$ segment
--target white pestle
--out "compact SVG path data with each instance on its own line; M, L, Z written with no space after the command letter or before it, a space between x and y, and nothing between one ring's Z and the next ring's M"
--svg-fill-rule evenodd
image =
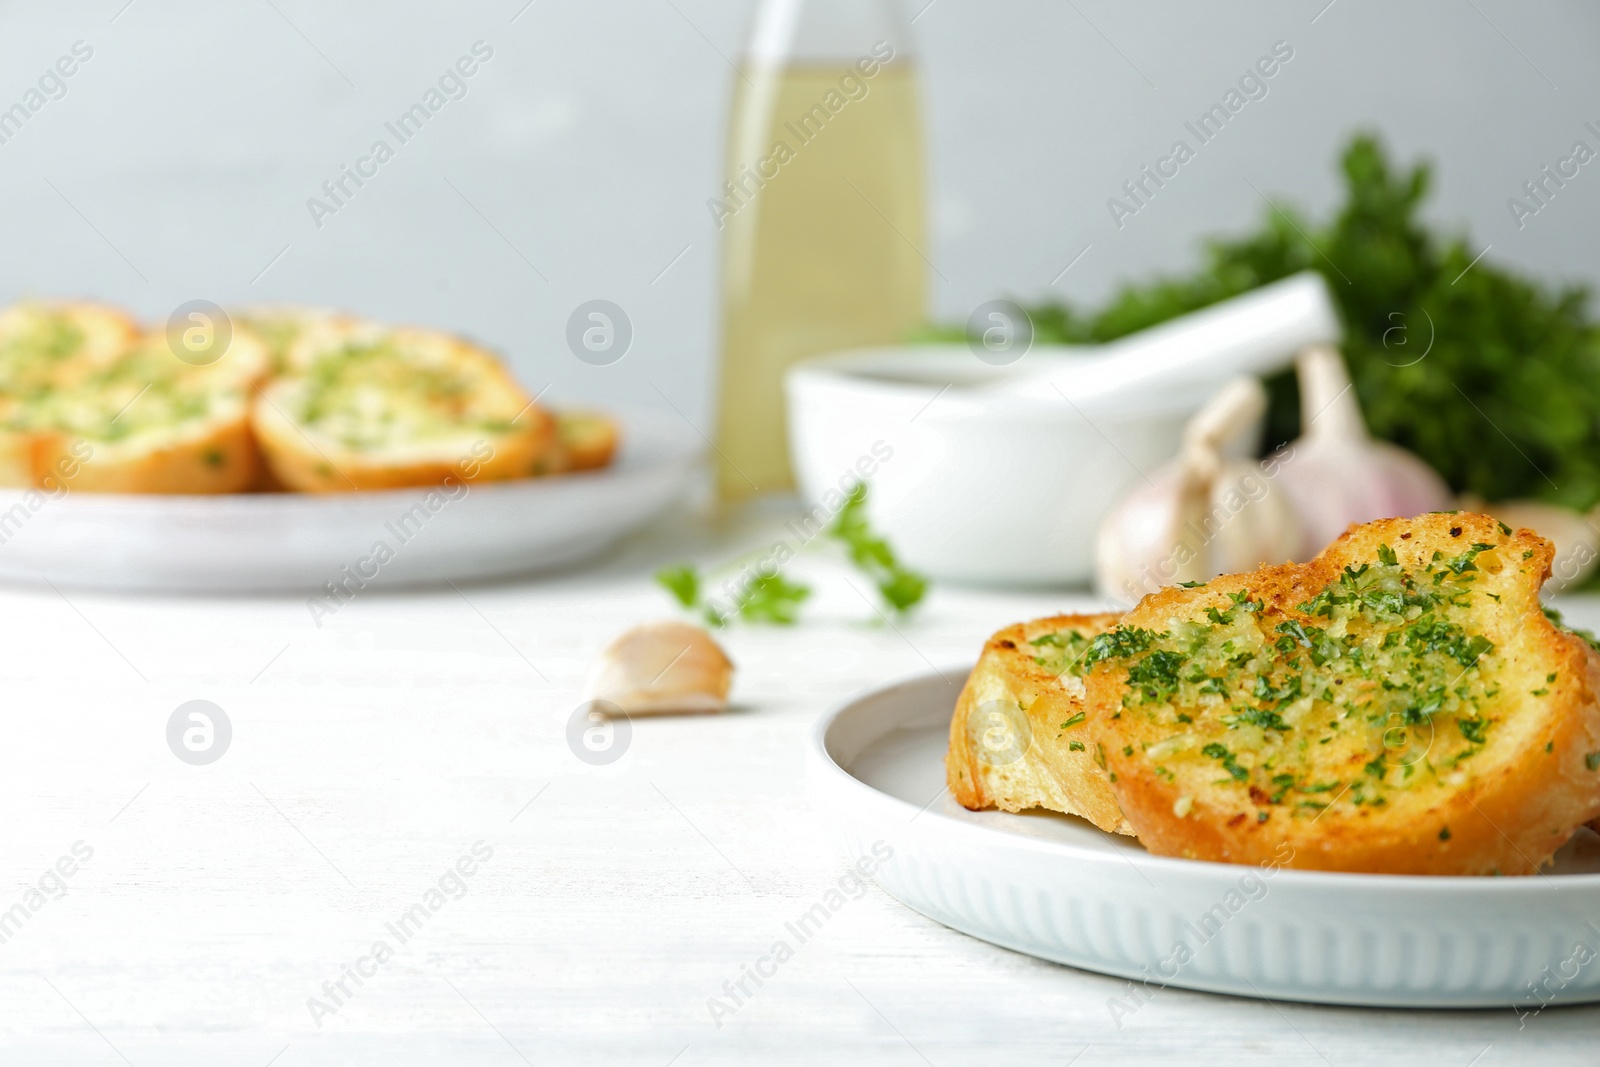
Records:
M1322 276L1309 270L1104 345L1096 356L1051 356L1023 362L1016 373L983 387L984 392L1083 402L1155 386L1179 385L1190 382L1212 384L1240 374L1264 374L1289 365L1299 351L1311 344L1338 344L1342 336L1340 321Z

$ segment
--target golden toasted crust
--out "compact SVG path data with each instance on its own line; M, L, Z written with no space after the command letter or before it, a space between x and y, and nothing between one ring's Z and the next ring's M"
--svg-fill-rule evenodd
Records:
M212 494L244 492L257 486L260 476L260 457L250 425L247 407L242 403L225 413L174 434L144 437L127 445L86 442L82 437L58 432L41 433L36 440L33 455L36 485L50 486L51 472L60 472L61 481L73 491L160 494ZM93 451L83 452L86 443Z
M1584 640L1550 623L1537 598L1554 553L1550 543L1527 529L1508 534L1493 518L1472 514L1435 514L1355 525L1313 561L1215 579L1199 589L1169 588L1147 596L1123 618L1123 628L1162 636L1175 657L1227 633L1226 653L1244 657L1257 684L1256 699L1237 687L1214 699L1129 679L1138 654L1103 660L1088 677L1089 726L1112 774L1111 789L1139 838L1153 853L1208 860L1348 871L1425 874L1532 874L1583 824L1600 813L1600 659ZM1373 623L1363 607L1301 609L1329 587L1354 589L1397 571L1414 578L1413 603L1395 623ZM1402 709L1408 684L1442 665L1450 676ZM1168 677L1215 673L1198 650ZM1327 653L1330 641L1365 645L1368 661L1353 665L1348 651ZM1207 608L1230 620L1226 632L1215 626ZM1317 666L1312 650L1332 657L1333 669ZM1451 606L1431 607L1431 593L1449 596ZM1389 579L1373 596L1402 588ZM1438 627L1449 618L1460 624L1452 633Z
M0 426L0 487L26 487L34 485L34 437L28 432Z
M1009 626L992 635L961 693L951 723L946 763L948 785L958 802L972 811L993 806L1010 812L1039 807L1083 817L1104 830L1131 834L1111 792L1104 771L1096 764L1085 723L1082 679L1065 667L1079 659L1088 640L1118 624L1118 614L1083 614L1057 616Z
M334 492L442 484L452 478L470 482L520 478L534 471L554 440L554 419L528 397L494 356L447 334L411 328L391 329L348 319L310 325L285 356L290 372L264 389L253 410L253 428L275 479L293 491ZM331 418L312 414L313 400L332 370L344 392ZM333 363L356 349L375 354L340 368ZM371 440L361 438L364 425L378 428Z

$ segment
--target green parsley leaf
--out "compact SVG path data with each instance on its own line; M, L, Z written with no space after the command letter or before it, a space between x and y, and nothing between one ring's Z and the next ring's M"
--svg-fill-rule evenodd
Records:
M928 585L925 577L901 565L888 542L872 530L866 514L868 491L866 483L858 483L827 531L827 535L843 544L853 565L870 579L887 605L897 614L904 615L924 598Z
M697 570L692 564L678 564L663 568L654 575L655 581L666 589L684 609L694 609L699 602L700 578Z
M1249 776L1248 770L1238 764L1235 755L1220 743L1212 742L1202 748L1202 754L1210 758L1218 760L1222 763L1224 769L1235 781L1245 781Z
M788 581L779 572L769 576L757 576L737 605L738 615L749 622L763 622L781 625L792 625L798 620L798 606L809 597L811 590L805 585Z

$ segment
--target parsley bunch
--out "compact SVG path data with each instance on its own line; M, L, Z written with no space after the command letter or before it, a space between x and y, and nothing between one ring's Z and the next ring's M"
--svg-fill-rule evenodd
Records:
M1495 500L1529 496L1586 510L1600 500L1600 330L1591 316L1585 287L1553 288L1477 257L1482 246L1432 230L1419 217L1432 178L1428 164L1394 169L1375 136L1355 137L1341 159L1347 199L1336 215L1320 226L1286 208L1274 207L1254 234L1206 242L1200 270L1127 287L1097 313L1056 304L1027 308L1040 343L1097 343L1111 340L1310 268L1324 274L1346 326L1344 353L1370 430L1414 452L1441 473L1454 489ZM1300 413L1293 373L1286 370L1267 381L1271 400L1263 452L1299 435ZM920 339L961 340L962 327L927 327Z

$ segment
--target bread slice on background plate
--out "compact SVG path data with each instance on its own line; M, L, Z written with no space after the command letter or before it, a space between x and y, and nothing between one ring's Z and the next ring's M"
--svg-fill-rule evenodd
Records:
M94 368L109 362L130 346L138 335L138 325L118 310L91 303L54 303L24 302L0 310L0 485L20 487L36 485L33 433L29 429L29 406L46 399L55 391L72 387Z
M242 492L253 487L259 475L259 456L250 426L250 403L270 361L265 346L248 331L235 330L227 351L216 362L198 366L179 359L170 349L165 334L147 334L115 357L81 374L71 387L32 399L25 407L23 420L30 440L31 485L44 485L49 473L75 469L65 480L71 490L116 493L206 494Z
M1088 731L1107 764L1111 790L1139 839L1153 853L1206 860L1348 871L1421 874L1527 874L1536 872L1578 827L1600 814L1600 658L1587 641L1547 619L1537 596L1554 556L1550 541L1477 514L1436 513L1354 526L1310 563L1275 566L1147 596L1089 650Z
M272 372L276 374L284 371L290 350L301 335L314 327L341 319L340 313L325 308L296 305L261 304L232 308L229 312L232 322L247 329L258 337L267 347L271 360Z
M596 470L610 465L619 445L620 433L615 421L599 412L576 410L555 411L555 437L547 461L539 473L556 474Z
M1118 625L1117 614L1080 614L1049 617L1008 627L991 636L957 701L946 759L947 783L956 800L971 811L991 807L1013 812L1039 807L1084 818L1104 831L1132 833L1120 811L1090 738L1085 707L1084 657L1094 638Z
M286 353L284 373L263 390L254 408L253 426L273 475L287 488L311 492L334 492L443 484L449 477L469 482L519 478L535 473L553 445L555 420L528 396L494 355L448 334L416 328L392 328L360 320L336 319L311 325L299 335Z

